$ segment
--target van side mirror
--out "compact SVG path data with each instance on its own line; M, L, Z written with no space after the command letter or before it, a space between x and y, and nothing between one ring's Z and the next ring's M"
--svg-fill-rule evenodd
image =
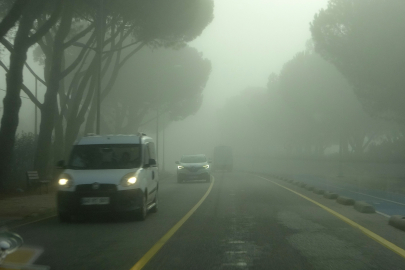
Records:
M61 169L65 169L65 161L63 160L61 160L57 162L56 167L56 168Z
M156 166L157 164L155 159L149 159L149 165L152 166Z
M175 164L180 164L180 162L179 161L175 161Z

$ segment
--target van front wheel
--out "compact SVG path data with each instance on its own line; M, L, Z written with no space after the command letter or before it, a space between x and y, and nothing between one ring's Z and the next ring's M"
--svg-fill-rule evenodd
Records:
M138 211L137 216L138 220L143 221L146 219L147 211L147 205L146 198L145 194L142 193L142 196L140 208Z

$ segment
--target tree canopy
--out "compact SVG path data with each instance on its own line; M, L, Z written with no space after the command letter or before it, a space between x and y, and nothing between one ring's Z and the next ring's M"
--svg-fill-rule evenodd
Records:
M405 2L400 0L330 0L327 8L320 11L315 17L311 25L311 29L316 51L329 61L335 65L354 87L355 92L367 111L371 114L391 118L401 122L405 121L405 110L403 105L405 101L405 75L405 34L403 30L405 26Z

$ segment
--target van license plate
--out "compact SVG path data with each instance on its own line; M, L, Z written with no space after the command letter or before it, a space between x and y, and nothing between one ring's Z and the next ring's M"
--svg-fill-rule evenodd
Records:
M82 199L82 205L105 205L110 203L110 198L108 197L85 197L83 198Z

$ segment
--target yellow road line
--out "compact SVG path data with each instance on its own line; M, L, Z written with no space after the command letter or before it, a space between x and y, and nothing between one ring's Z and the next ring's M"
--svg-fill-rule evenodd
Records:
M216 178L212 177L213 181L204 195L196 205L179 221L149 250L130 270L138 270L142 269L165 244L175 233L190 217L199 207L209 195L212 189L215 179Z
M24 226L34 223L39 222L44 220L49 219L56 216L56 214L51 214L53 215L42 218L30 221L31 222L28 222L14 226L13 226L8 229L14 229Z
M287 190L292 192L301 197L313 203L322 208L328 212L342 220L348 224L358 229L364 233L366 235L377 242L404 258L405 258L405 250L390 242L382 237L360 225L348 218L327 207L320 203L305 196L300 193L293 190L277 183L276 182L266 178L256 175L258 177L265 180L277 185Z

